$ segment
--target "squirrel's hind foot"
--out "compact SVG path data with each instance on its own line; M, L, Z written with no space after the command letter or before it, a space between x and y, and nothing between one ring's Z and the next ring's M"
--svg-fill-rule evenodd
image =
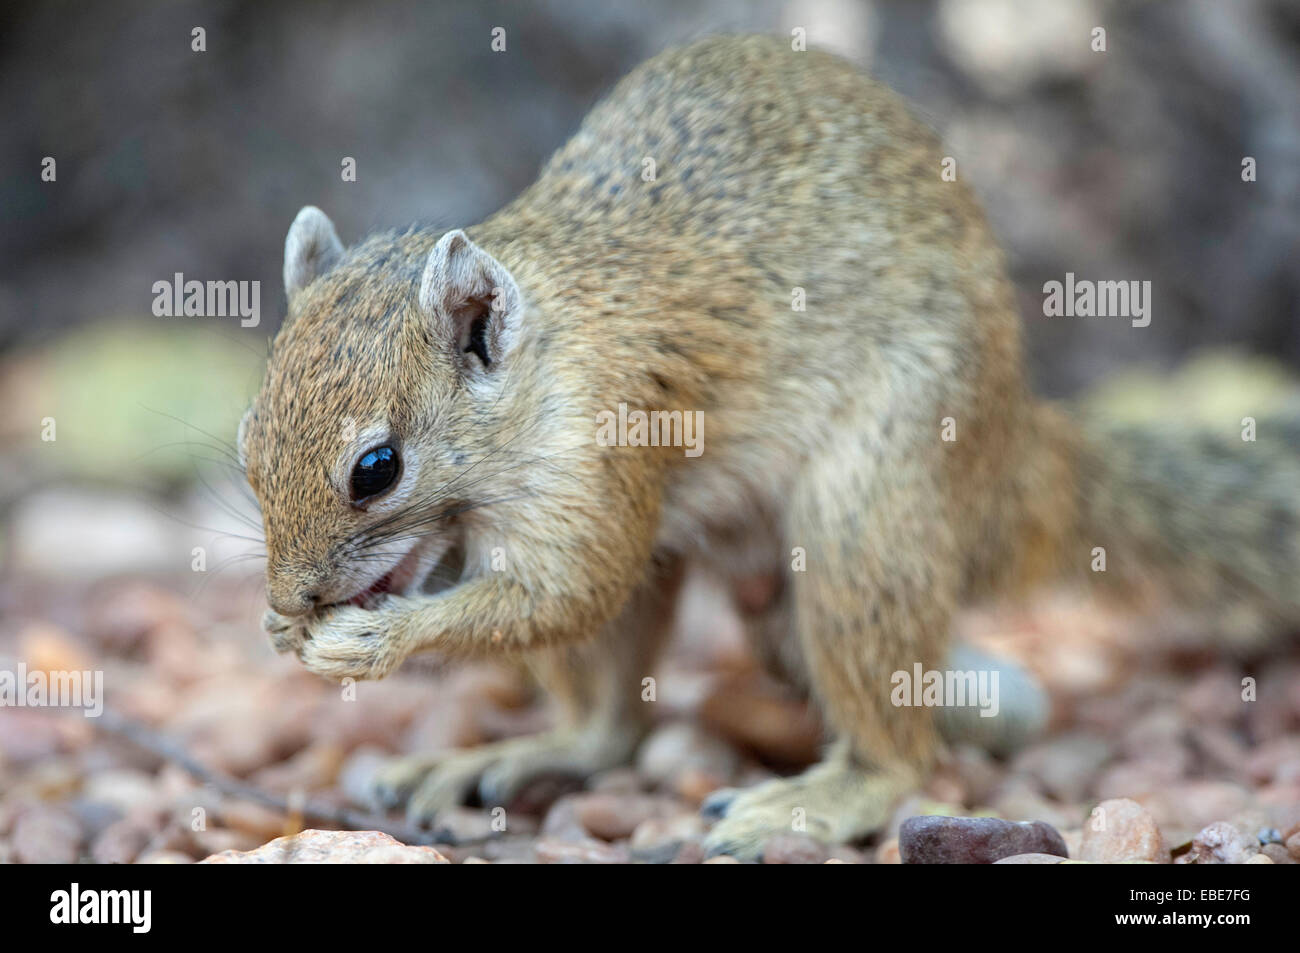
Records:
M764 844L775 835L802 833L830 845L856 841L885 825L897 801L914 787L916 779L907 772L888 773L866 770L845 759L833 756L796 777L773 779L741 792L716 792L721 796L706 799L701 811L707 816L720 817L703 841L707 856L728 855L744 861L761 861Z

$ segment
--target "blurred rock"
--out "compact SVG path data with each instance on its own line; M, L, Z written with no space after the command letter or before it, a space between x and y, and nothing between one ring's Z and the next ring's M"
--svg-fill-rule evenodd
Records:
M901 826L899 838L901 859L904 864L965 863L991 863L1003 857L1027 853L1052 853L1066 858L1067 849L1058 832L1043 822L1015 823L995 818L922 816L907 819Z
M1126 799L1112 799L1099 803L1083 827L1079 859L1095 863L1119 863L1131 861L1144 861L1168 864L1170 857L1154 818L1136 802Z
M634 768L628 767L611 769L594 775L588 780L587 787L593 792L617 794L635 794L642 793L643 787L642 780Z
M898 838L894 837L884 841L876 848L874 858L876 864L901 864L901 852Z
M159 802L159 792L154 778L142 772L129 769L120 769L97 773L87 779L82 790L82 797L85 801L107 805L125 815L137 809L150 807Z
M251 778L257 786L274 792L285 793L296 790L315 791L333 787L343 765L345 756L341 748L331 743L316 743L302 750L289 759L263 768Z
M648 817L636 826L631 835L629 843L632 859L639 862L656 863L677 862L684 844L698 842L704 835L704 823L694 811L667 817ZM701 862L702 856L692 862Z
M550 807L545 815L541 828L542 836L550 836L560 840L581 840L589 836L577 817L577 794L558 798Z
M831 857L831 852L827 845L809 836L794 833L777 835L769 838L764 842L762 849L762 863L767 864L821 864Z
M1028 4L1014 0L941 0L937 8L937 24L944 47L955 63L967 71L992 94L1002 97L1025 96L1034 83L1060 82L1101 66L1098 59L1088 46L1089 31L1104 19L1093 0L1058 0L1050 4Z
M58 626L43 622L26 625L19 633L20 655L25 661L29 672L79 672L92 671L95 667L85 648L79 644L69 633Z
M343 763L339 771L339 788L351 803L362 808L369 808L373 806L372 782L376 774L392 757L385 750L372 746L362 746L353 751Z
M778 692L764 687L762 682L747 676L737 676L721 680L700 706L698 717L710 728L733 743L778 763L796 766L811 764L818 759L824 739L822 726L815 714L806 704L793 700Z
M252 851L264 843L260 836L243 831L221 827L210 827L192 833L192 837L200 855L212 855L229 852Z
M192 532L140 499L102 491L58 489L41 490L19 499L11 514L12 567L15 571L63 579L97 579L128 572L148 574L178 570L189 565Z
M963 816L964 810L960 804L943 803L918 795L912 795L903 799L895 810L883 834L885 838L898 837L903 823L914 816L934 816L957 817Z
M1239 864L1247 862L1261 850L1257 839L1225 822L1216 822L1206 827L1193 839L1191 851L1179 858L1179 862L1201 864Z
M125 819L111 825L95 838L91 846L91 856L95 863L104 864L127 864L135 862L150 844L155 836L156 830L135 820Z
M992 808L1003 818L1013 821L1041 821L1055 828L1060 829L1076 824L1081 813L1066 805L1048 799L1039 794L1029 779L1012 774L989 802Z
M545 864L621 864L631 862L630 854L626 846L610 844L592 840L575 843L567 843L544 837L537 841L534 848L537 862Z
M1025 853L1002 858L993 862L997 864L1060 864L1065 858L1057 855L1042 853Z
M1015 758L1014 771L1025 771L1037 779L1047 793L1063 801L1083 801L1102 766L1112 758L1112 746L1100 737L1080 732L1075 732L1045 741L1026 749Z
M253 802L235 798L230 798L223 801L218 812L222 824L227 828L244 833L264 841L284 835L286 831L287 818L283 813Z
M190 864L195 863L195 859L187 854L171 850L154 850L141 855L134 863L141 864Z
M1293 858L1289 852L1284 846L1275 843L1272 843L1261 846L1261 853L1267 855L1274 864L1296 864L1297 860Z
M34 805L24 810L15 820L10 838L15 856L19 863L49 864L70 864L77 862L82 842L82 831L75 817L65 810L45 805Z
M207 857L201 863L264 863L277 864L296 863L319 864L349 863L372 864L426 864L449 863L448 859L432 847L403 845L389 835L375 831L340 831L306 830L298 834L278 838L253 850L242 852L230 850Z
M574 807L577 820L584 830L593 836L606 841L628 839L640 825L649 820L663 820L678 814L678 806L670 799L646 795L607 793L580 794L575 800Z
M175 629L190 626L189 611L176 594L155 584L139 581L129 581L105 586L90 602L87 608L85 625L88 637L109 653L123 655L135 653L143 648L148 637L160 627Z
M1251 793L1240 785L1227 781L1199 780L1182 782L1152 789L1146 796L1135 797L1155 818L1160 826L1196 831L1213 822L1239 813L1251 803Z
M52 756L64 747L64 734L58 721L48 710L27 708L8 708L0 720L0 757L7 761L18 764L38 761Z
M700 726L691 722L675 721L658 728L642 743L637 756L637 767L640 773L652 783L668 790L679 790L683 780L689 781L688 788L691 794L710 791L729 783L739 766L739 758L734 749L723 740Z
M433 824L433 835L436 840L453 845L477 843L496 836L504 832L494 829L494 814L488 810L463 807L453 807L439 812ZM525 815L502 814L501 819L512 833L530 833L537 828Z

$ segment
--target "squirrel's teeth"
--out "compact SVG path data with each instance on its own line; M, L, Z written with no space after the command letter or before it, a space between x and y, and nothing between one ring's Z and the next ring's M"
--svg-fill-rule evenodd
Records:
M347 600L349 604L357 607L368 608L375 597L389 591L393 575L391 571L382 577L368 589Z

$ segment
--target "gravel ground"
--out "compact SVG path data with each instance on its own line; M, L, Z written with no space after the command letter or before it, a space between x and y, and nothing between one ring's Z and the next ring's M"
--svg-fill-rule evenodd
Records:
M354 696L272 653L258 629L259 580L223 573L194 592L193 582L140 577L104 580L76 591L37 579L6 579L0 589L0 670L102 670L107 718L28 707L0 709L0 860L13 862L188 863L219 854L219 861L360 860L371 862L702 862L700 802L710 791L794 771L817 755L818 726L811 715L753 668L733 616L703 581L692 583L679 621L680 637L657 673L656 727L633 766L600 774L582 788L554 780L539 782L506 811L502 832L485 811L467 807L443 819L416 850L399 817L364 817L366 781L384 756L481 743L546 727L547 709L515 672L487 665L442 669L435 660L418 660L384 683L356 685ZM1019 862L1106 861L1293 863L1300 859L1300 655L1294 650L1242 664L1207 650L1172 646L1089 603L1058 596L1019 611L963 616L962 637L1022 660L1048 687L1054 712L1047 737L1005 761L966 746L948 751L927 787L900 806L888 829L866 843L826 846L792 832L766 844L765 863L875 863L1015 860ZM160 751L160 737L213 774L205 784ZM303 829L378 828L397 835L304 833ZM146 749L107 728L123 725L154 745ZM1243 700L1243 678L1253 678L1254 700Z

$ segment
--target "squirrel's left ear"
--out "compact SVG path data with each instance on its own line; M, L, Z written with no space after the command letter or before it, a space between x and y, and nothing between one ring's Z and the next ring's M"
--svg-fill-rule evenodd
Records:
M443 235L430 253L423 272L418 300L421 308L436 324L446 340L453 344L457 353L476 356L482 367L492 367L508 352L515 336L521 301L518 286L507 268L477 245L458 228Z
M283 275L287 297L291 300L313 280L329 271L342 257L344 250L331 221L322 211L313 206L305 206L297 214L286 237Z

